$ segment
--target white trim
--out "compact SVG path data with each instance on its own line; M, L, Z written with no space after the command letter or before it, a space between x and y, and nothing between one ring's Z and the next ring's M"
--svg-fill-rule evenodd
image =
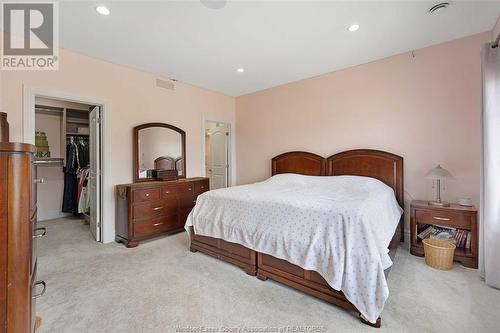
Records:
M101 147L102 165L101 218L101 239L103 243L113 242L115 237L114 232L114 194L111 175L111 104L109 101L96 98L90 98L69 93L57 91L53 91L31 86L23 85L23 142L27 143L34 144L35 140L35 97L55 98L61 100L85 104L98 105L102 107L101 115L102 119L102 134Z
M206 122L213 122L220 123L228 125L229 133L229 138L228 149L229 155L228 162L229 160L228 181L228 187L232 186L236 184L236 167L235 139L234 130L235 126L232 122L225 120L216 120L209 118L202 117L202 124L201 147L202 147L201 152L202 153L201 160L201 175L207 178L205 167L205 142Z

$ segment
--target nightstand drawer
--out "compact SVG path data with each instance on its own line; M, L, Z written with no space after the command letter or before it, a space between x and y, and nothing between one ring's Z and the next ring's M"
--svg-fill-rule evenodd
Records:
M416 209L415 214L416 219L416 223L422 223L438 225L451 226L459 228L471 229L472 217L467 214L463 214L455 213L447 211L442 211L434 210L432 211Z

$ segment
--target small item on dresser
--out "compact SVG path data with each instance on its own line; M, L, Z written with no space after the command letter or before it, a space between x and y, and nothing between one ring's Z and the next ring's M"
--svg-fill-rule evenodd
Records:
M443 270L450 270L453 266L453 262L454 254L456 246L447 240L435 238L423 239L425 261L428 266L438 269Z
M170 181L177 180L178 178L178 170L164 170L159 169L155 170L152 170L152 175L156 180L165 181Z
M0 112L0 142L9 142L9 125L7 119L7 113L3 112Z
M462 198L460 199L459 200L459 204L460 206L469 207L473 207L471 198Z

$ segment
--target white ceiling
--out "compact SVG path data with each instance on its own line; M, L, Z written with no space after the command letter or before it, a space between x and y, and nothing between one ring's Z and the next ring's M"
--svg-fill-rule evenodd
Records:
M500 1L452 1L451 7L431 16L427 10L440 1L342 1L228 1L223 9L208 9L199 0L187 1L103 1L99 2L79 1L63 2L60 6L60 46L86 54L229 95L237 96L367 62L415 49L485 31L491 30L500 12ZM110 16L99 15L95 10L96 4L104 4L112 11ZM353 23L360 24L358 32L350 32L346 29ZM245 73L237 73L237 67L244 67Z

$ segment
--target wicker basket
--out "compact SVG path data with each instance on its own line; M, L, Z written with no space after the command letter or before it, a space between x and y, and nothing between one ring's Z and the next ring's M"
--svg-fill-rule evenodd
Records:
M434 268L442 270L450 270L453 266L453 259L454 253L456 246L447 240L437 239L433 238L433 239L423 239L425 259L426 264Z

